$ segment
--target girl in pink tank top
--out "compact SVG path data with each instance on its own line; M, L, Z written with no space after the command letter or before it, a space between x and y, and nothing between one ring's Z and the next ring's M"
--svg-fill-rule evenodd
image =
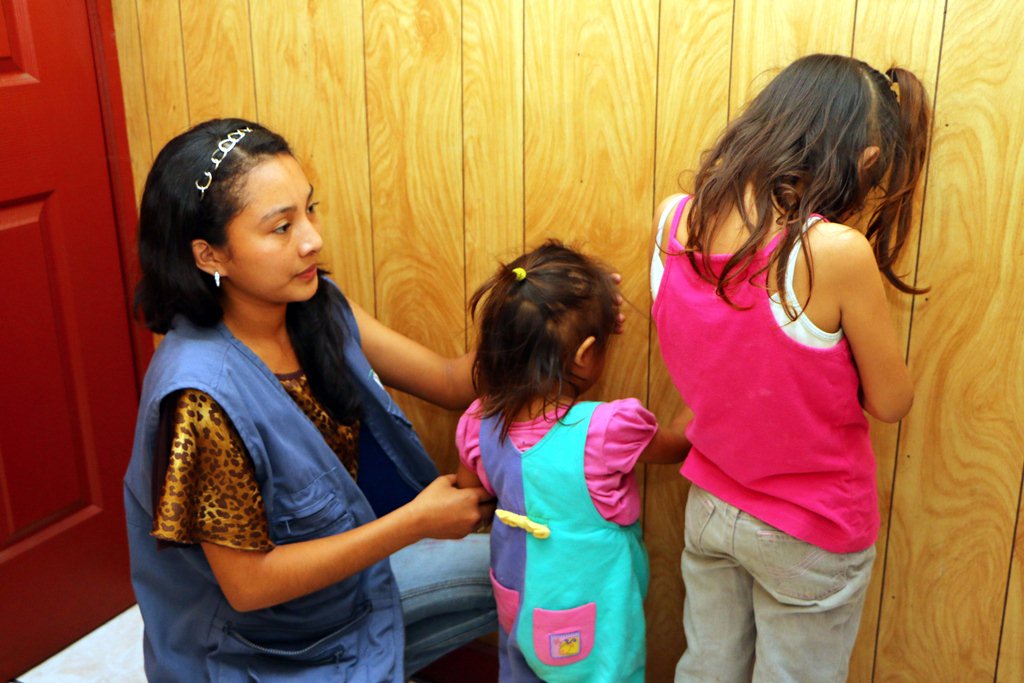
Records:
M733 121L702 161L692 195L668 197L656 217L663 272L652 309L666 366L682 398L695 415L686 432L693 446L680 472L691 481L682 568L686 591L684 618L687 648L677 667L676 681L844 681L873 561L878 525L874 458L864 411L888 423L898 421L910 408L914 390L891 321L882 278L904 293L918 292L893 270L911 229L913 195L925 161L930 114L923 85L910 71L894 67L883 73L858 60L836 55L811 55L789 65Z

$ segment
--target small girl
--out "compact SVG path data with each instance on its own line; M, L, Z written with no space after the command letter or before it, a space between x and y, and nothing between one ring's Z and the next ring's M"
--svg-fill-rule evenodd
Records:
M482 486L497 497L498 508L491 536L491 576L499 611L500 681L643 682L645 666L645 629L643 602L648 583L648 564L639 526L640 498L633 470L637 462L680 462L688 445L680 427L673 431L659 428L653 415L634 398L602 403L576 401L599 379L618 316L618 291L606 268L555 241L550 242L502 267L473 296L469 307L475 318L480 306L480 336L474 370L480 397L460 419L456 437L461 461L457 478L459 486Z
M891 320L880 273L901 292L917 292L893 271L911 227L913 197L925 160L930 115L923 86L911 72L896 67L883 74L863 62L834 54L801 58L780 73L729 127L702 161L692 197L676 195L662 203L657 232L665 247L663 275L658 253L653 264L654 316L668 373L694 416L686 431L693 446L680 472L692 482L687 503L682 571L686 589L684 624L687 648L677 667L675 681L845 681L872 566L879 523L874 458L864 411L885 422L898 422L911 407L913 388Z

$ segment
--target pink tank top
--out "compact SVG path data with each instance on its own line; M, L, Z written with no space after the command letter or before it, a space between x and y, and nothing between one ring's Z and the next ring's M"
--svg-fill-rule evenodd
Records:
M834 553L863 551L875 541L879 524L874 458L866 419L858 400L859 379L846 338L831 348L812 348L789 338L779 327L770 310L765 274L758 275L752 285L745 276L728 291L735 308L716 295L712 284L699 278L676 235L685 200L677 210L668 237L666 270L652 310L666 367L678 391L695 416L686 433L693 446L680 471L686 478L729 503L791 535ZM750 273L763 267L778 241L778 236L756 255ZM717 272L730 255L711 255L711 266Z

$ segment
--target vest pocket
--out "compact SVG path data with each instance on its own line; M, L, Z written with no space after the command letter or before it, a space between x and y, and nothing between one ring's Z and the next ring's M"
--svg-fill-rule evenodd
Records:
M533 634L535 654L542 663L551 666L565 666L582 660L589 656L594 644L596 617L596 603L591 602L575 608L564 610L549 610L538 608L533 609Z
M256 655L305 664L313 664L338 661L345 655L348 642L348 634L367 617L371 610L371 603L363 602L350 618L328 630L313 631L294 627L268 626L264 627L239 625L227 621L222 627L223 637L219 650L221 654L242 655L250 656Z
M324 492L317 500L301 508L284 511L273 523L273 534L275 543L285 542L289 543L336 534L353 528L354 524L352 516L333 492Z
M494 591L498 614L499 623L506 633L511 633L520 605L520 595L519 591L508 588L499 583L496 578L492 568L490 571L490 578Z

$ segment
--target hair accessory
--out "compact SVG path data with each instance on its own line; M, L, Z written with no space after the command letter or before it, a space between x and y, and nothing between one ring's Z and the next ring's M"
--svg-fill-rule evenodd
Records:
M221 277L219 271L215 271L214 276L215 287L219 288L221 283L220 284Z
M525 269L521 267L517 267L512 269L514 275L517 282L525 280L527 273Z
M886 70L883 74L888 82L889 84L889 89L895 99L899 102L900 90L900 86L896 76L895 68L891 68Z
M213 168L208 171L204 171L203 176L206 180L205 184L201 184L199 179L195 181L195 186L200 192L201 200L203 199L205 192L210 186L212 182L212 171L216 170L229 152L231 151L246 134L252 132L251 128L247 127L238 129L219 141L216 149L211 156L210 160L213 164Z

